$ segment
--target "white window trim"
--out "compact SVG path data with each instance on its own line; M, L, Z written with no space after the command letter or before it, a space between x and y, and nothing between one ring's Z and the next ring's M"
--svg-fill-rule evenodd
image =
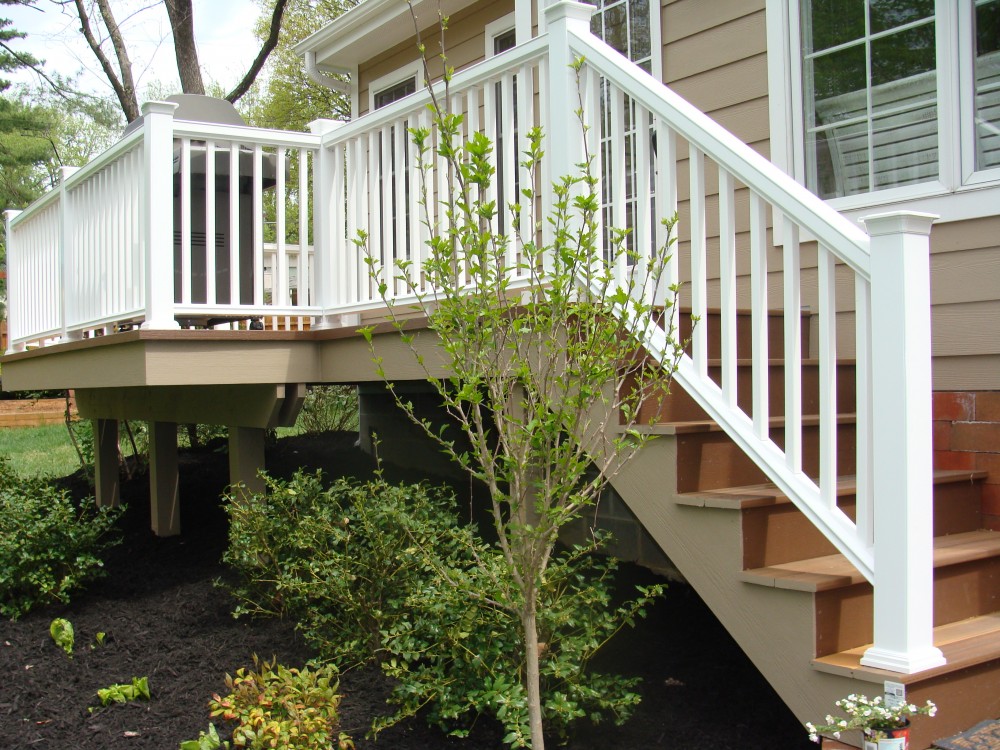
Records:
M423 67L422 62L418 60L401 67L389 73L371 81L368 88L368 112L375 112L375 96L379 93L411 78L415 79L415 90L420 91L425 87Z
M489 59L495 56L494 49L494 41L498 36L515 29L515 43L520 44L524 42L520 32L517 28L516 24L515 13L512 12L485 25L485 58Z
M962 86L961 81L971 82L973 66L972 21L973 3L950 0L935 0L937 59L957 61L945 70L938 69L939 174L937 181L832 199L827 203L851 219L886 210L912 210L937 214L943 222L997 215L1000 204L1000 168L974 172L973 96L971 86ZM771 161L803 185L805 176L804 127L802 108L801 57L798 0L766 0L766 13Z

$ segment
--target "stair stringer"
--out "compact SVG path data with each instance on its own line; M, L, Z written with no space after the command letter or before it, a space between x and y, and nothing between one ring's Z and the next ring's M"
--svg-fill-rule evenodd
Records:
M833 710L834 701L853 692L881 694L882 683L819 672L810 665L815 655L815 609L812 595L802 592L757 586L738 581L737 574L742 568L742 531L740 513L729 509L688 507L674 502L676 481L676 439L666 434L650 440L622 467L611 483L615 490L799 720L816 722Z

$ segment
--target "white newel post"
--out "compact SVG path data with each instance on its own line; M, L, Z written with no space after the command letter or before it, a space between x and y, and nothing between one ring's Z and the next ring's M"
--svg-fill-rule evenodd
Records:
M933 575L931 371L931 325L929 255L929 233L936 216L910 212L892 212L862 219L871 238L871 258L873 421L874 568L874 641L861 660L862 665L908 674L943 664L946 660L933 643Z
M309 123L310 132L319 136L320 143L315 156L313 175L313 242L314 246L313 265L314 284L312 304L318 306L322 311L313 324L314 330L336 327L329 312L338 302L334 295L334 274L336 267L334 253L347 251L334 241L333 230L334 202L340 198L334 194L334 167L332 155L323 144L323 136L342 126L342 122L324 119L320 119Z
M9 303L12 279L18 278L19 270L17 265L19 258L12 226L13 219L20 214L21 210L5 210L4 215L8 279L7 288L7 298L8 341L7 354L25 349L23 342L15 346L12 342L15 337L20 337L21 333L17 328L18 321L15 316L11 316L11 307Z
M145 261L145 319L141 326L144 329L179 329L173 313L174 296L173 239L173 113L178 105L166 102L147 102L142 106L144 138L144 172L145 180L141 221L146 254Z
M548 176L551 181L558 182L565 176L577 174L584 157L584 136L577 118L577 111L580 107L578 82L572 66L574 59L570 46L570 32L580 35L590 34L590 21L595 6L569 0L556 0L545 7L544 14L549 42L548 71L548 101L545 106L549 121L543 124L545 138L544 147L548 164ZM546 246L551 240L549 222L543 222ZM548 185L544 185L543 194L548 191ZM547 205L542 208L547 211L552 207Z

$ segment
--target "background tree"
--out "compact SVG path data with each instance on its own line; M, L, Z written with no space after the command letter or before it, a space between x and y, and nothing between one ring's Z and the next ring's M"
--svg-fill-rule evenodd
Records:
M128 45L109 0L93 0L89 6L85 0L59 0L60 4L72 3L80 23L81 32L100 65L115 94L122 111L129 122L139 118L140 112L132 61L129 56ZM175 56L183 93L204 94L205 88L194 35L194 15L192 0L161 0L166 10L174 41ZM266 26L267 31L258 54L241 80L224 98L235 103L250 89L278 42L283 16L289 0L274 0ZM104 47L109 41L113 51L113 59Z
M278 43L269 60L267 78L253 102L246 110L247 121L257 126L303 131L311 121L321 118L346 120L350 118L350 101L346 95L315 82L305 71L301 58L293 52L293 46L358 4L358 0L292 0L286 10ZM258 37L263 39L268 32L267 20L263 16L258 22L256 32ZM260 0L263 5L268 0Z

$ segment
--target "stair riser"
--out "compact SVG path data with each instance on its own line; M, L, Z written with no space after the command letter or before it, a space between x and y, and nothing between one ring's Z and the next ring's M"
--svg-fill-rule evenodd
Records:
M683 493L761 483L768 481L764 474L743 451L722 432L715 431L677 435L677 473L678 491ZM849 423L837 425L837 474L855 474L856 458L855 425ZM812 477L818 476L819 432L817 426L805 426L802 431L803 443L803 470ZM784 443L784 430L775 428L771 430L772 439L781 447Z
M639 424L696 421L707 420L708 416L679 385L673 384L668 395L662 398L652 397L640 408ZM837 366L837 412L850 414L856 410L855 387L855 369L852 363ZM808 363L802 366L802 410L804 414L814 414L819 412L819 369L817 364ZM784 381L784 367L778 363L769 367L769 416L783 416L785 412ZM740 365L737 374L737 403L747 414L752 416L752 376L750 365ZM709 376L721 387L721 367L709 367Z
M752 349L752 317L749 311L738 311L736 318L736 343L738 356L750 358ZM768 315L768 357L779 358L784 356L784 317L780 313ZM711 312L697 324L708 330L708 358L721 358L721 319L718 312ZM807 357L810 350L810 313L803 311L801 321L801 342L803 355ZM691 318L689 313L683 312L677 316L678 337L682 340L688 340L692 333ZM687 348L690 353L690 344Z
M789 503L783 503L742 510L744 565L746 570L812 558L837 552L833 546L802 513ZM936 536L972 531L981 528L981 483L940 483L934 487L934 532ZM853 493L838 497L838 505L851 519L855 517L856 497Z
M937 626L1000 610L997 582L1000 578L1000 558L991 558L940 568L935 572L934 593L934 625ZM816 655L821 656L857 647L873 641L872 625L873 609L872 590L870 584L864 583L837 590L817 593L815 597L816 621Z

